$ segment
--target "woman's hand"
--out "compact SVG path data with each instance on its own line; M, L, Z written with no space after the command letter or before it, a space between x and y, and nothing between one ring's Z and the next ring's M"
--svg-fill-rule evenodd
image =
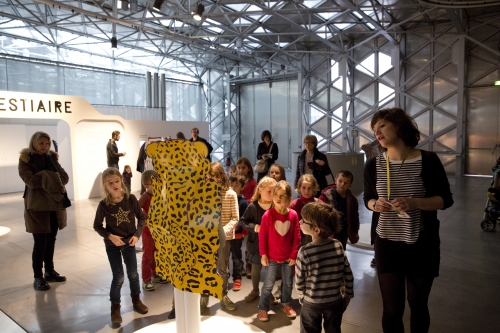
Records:
M260 229L260 225L258 224L257 223L254 227L254 229L255 233L259 233Z
M108 237L108 239L112 241L115 246L121 246L125 245L125 244L122 239L123 238L116 235L112 234L111 233Z
M412 198L397 198L393 200L391 202L393 209L405 212L413 210L418 208L416 200Z
M267 255L263 255L261 258L261 264L264 266L269 266L269 260Z
M294 266L296 264L296 260L294 259L290 259L288 260L289 262L288 266L289 265L290 266Z
M325 162L323 160L317 159L315 161L316 165L317 163L320 167L321 166L325 165Z
M265 155L264 155L261 157L265 160L268 160L269 158L269 156Z
M374 207L373 206L373 211L381 213L384 212L392 211L394 209L386 198L378 198Z
M133 246L137 243L139 238L137 236L133 236L129 241L129 245L132 246Z

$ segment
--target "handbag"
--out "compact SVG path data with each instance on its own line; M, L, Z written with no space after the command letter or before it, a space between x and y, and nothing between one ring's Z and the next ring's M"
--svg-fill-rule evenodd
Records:
M262 158L258 160L253 169L255 173L256 172L259 173L263 173L267 172L268 168L268 161ZM271 153L274 143L272 143L269 150L269 154Z
M67 194L67 193L66 189L63 193L63 198L62 203L64 208L67 208L71 206L72 205L70 200ZM57 174L60 175L59 171L57 167L50 156L49 155L49 160L51 161L54 168Z

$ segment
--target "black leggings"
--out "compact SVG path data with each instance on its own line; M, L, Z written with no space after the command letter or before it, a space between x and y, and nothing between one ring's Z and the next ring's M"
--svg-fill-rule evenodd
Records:
M411 312L410 321L411 333L424 333L428 332L430 323L430 317L428 307L428 299L433 282L434 277L419 277L407 276L401 273L384 273L378 275L383 302L383 313L382 324L384 333L400 333L404 332L403 319L402 321L405 305L405 282L408 295L407 298Z
M56 216L56 212L50 212L50 233L33 233L34 245L32 255L32 265L34 273L34 278L39 278L43 277L43 264L45 264L45 270L49 271L54 269L54 265L53 260L55 244L57 234L58 230L58 224Z

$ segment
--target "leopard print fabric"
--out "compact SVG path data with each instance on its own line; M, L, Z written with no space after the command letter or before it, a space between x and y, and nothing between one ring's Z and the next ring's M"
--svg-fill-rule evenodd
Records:
M221 190L219 185L212 180L206 180L205 176L210 171L210 163L205 157L208 151L205 145L199 141L193 143L183 140L169 140L165 142L155 142L148 145L146 151L153 161L153 165L160 179L152 179L153 193L147 222L157 249L155 254L156 268L158 274L169 281L175 287L180 290L213 296L222 299L222 279L217 273L217 251L220 246L218 232L221 209Z

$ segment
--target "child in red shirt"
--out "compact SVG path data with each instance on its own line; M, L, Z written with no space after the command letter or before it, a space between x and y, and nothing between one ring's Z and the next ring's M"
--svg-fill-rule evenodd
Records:
M156 270L154 254L156 250L154 242L150 231L146 222L146 224L143 229L142 233L143 253L141 265L142 270L143 288L148 291L152 291L156 289L152 282L166 283L168 281L156 275ZM150 205L153 194L152 193L152 177L158 177L157 172L153 170L147 170L142 173L141 182L146 190L141 196L139 200L139 204L143 211L147 220Z
M283 279L282 294L281 302L283 306L283 310L289 318L296 318L296 313L290 305L293 281L294 267L301 241L299 220L296 212L288 208L291 201L292 193L290 185L285 181L279 181L273 189L273 207L264 213L259 232L259 247L262 265L267 267L267 276L262 287L259 307L258 319L261 321L269 321L269 317L268 313L272 288L274 284L277 270L281 270Z
M301 213L303 207L310 202L314 202L318 200L314 195L319 191L319 185L313 175L309 174L303 174L299 179L295 191L300 194L300 197L296 199L291 203L289 207L297 212L299 220L303 219L302 218ZM309 244L313 239L308 235L304 235L301 230L301 245Z

